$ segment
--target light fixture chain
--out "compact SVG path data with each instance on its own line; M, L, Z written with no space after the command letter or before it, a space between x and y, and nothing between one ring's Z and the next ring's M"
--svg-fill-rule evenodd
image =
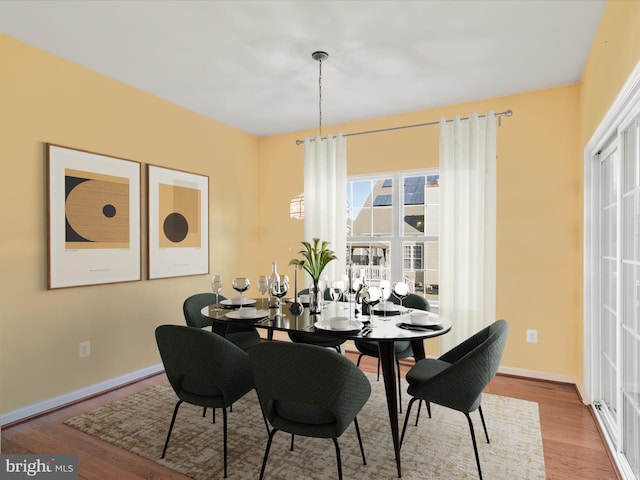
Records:
M322 138L322 64L323 60L328 59L328 53L321 51L317 51L312 54L312 58L319 62L319 77L318 81L319 91L319 134Z
M319 132L321 138L322 136L322 58L320 58L319 61Z

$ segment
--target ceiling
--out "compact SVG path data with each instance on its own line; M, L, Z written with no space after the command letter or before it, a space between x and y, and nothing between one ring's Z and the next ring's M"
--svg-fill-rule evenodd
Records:
M93 0L0 0L0 31L13 37L206 116L259 137L319 127L319 63L311 58L311 53L322 49L330 54L322 64L322 122L324 126L579 82L606 2L602 0L499 0L322 1L312 0L265 1L187 0Z

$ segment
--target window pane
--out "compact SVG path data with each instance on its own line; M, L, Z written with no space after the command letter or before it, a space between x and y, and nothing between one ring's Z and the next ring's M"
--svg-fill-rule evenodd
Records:
M373 209L373 218L372 235L392 235L392 224L393 212L391 207L377 207Z

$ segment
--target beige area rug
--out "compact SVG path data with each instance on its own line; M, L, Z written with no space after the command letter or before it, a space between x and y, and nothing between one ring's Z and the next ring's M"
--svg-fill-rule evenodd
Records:
M223 479L222 414L217 410L216 423L212 424L211 410L204 419L201 408L183 404L180 408L165 460L160 457L176 398L169 384L165 383L68 420L65 424L196 479ZM487 445L478 412L472 413L484 478L490 480L545 479L545 472L537 403L485 394L483 398L483 408L491 442ZM419 425L414 428L417 403L413 410L401 452L403 480L448 479L477 479L478 475L467 420L463 414L436 405L432 406L432 419L427 418L426 407L422 409ZM397 477L383 384L368 374L372 384L372 395L358 417L368 464L363 466L354 426L350 426L340 440L344 479L392 479ZM228 416L228 478L233 479L258 479L268 435L254 390L235 404ZM265 479L318 479L337 478L335 451L332 440L296 437L295 450L290 452L290 435L279 432L275 435L265 474ZM407 404L409 395L403 394L403 404ZM400 429L405 417L400 414Z

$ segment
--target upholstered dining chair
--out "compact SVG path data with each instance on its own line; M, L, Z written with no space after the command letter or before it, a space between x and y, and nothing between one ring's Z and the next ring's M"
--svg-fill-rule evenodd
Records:
M398 382L399 410L402 414L402 399L401 376L399 360L406 358L413 357L414 354L411 345L410 341L396 341L394 344L397 375ZM380 372L380 360L379 355L378 342L369 340L356 339L354 342L355 346L360 353L357 362L358 367L363 356L370 356L378 358L378 381ZM411 293L403 300L402 305L408 308L430 311L430 306L427 299L417 294ZM392 303L400 304L399 298L392 294L389 299Z
M342 479L342 466L338 439L352 422L356 430L363 462L366 466L366 461L360 431L356 417L371 394L371 386L368 379L358 367L345 357L319 346L286 342L264 342L248 351L250 364L263 413L273 428L269 435L260 475L263 479L273 437L278 430L292 434L291 445L292 450L295 435L319 438L331 438L335 446L339 479Z
M292 342L316 345L318 346L335 349L339 353L341 353L341 345L347 341L339 337L324 335L311 334L302 332L289 332L288 335ZM304 289L299 291L298 295L309 295L309 289ZM325 302L330 300L325 291L324 298Z
M184 402L203 407L221 408L223 412L223 441L224 477L227 477L227 408L254 388L254 384L247 354L242 350L224 338L209 331L177 325L161 325L155 329L156 341L168 379L178 398L173 414L161 457L165 456L173 428L180 405Z
M190 296L183 302L183 311L187 325L192 327L201 328L212 326L211 320L204 319L200 312L203 307L216 303L216 295L212 293L199 293ZM227 328L226 338L240 348L246 351L260 342L260 336L255 327L244 324L229 324ZM225 300L225 296L219 295L218 297L219 301Z
M482 480L482 475L475 434L470 413L478 409L488 444L489 438L481 406L482 391L496 374L506 342L508 331L508 323L504 320L498 320L439 357L438 359L421 359L410 369L406 376L409 386L407 391L413 397L409 403L400 441L402 445L413 402L421 400L438 404L464 413L467 418L470 429L479 476Z

